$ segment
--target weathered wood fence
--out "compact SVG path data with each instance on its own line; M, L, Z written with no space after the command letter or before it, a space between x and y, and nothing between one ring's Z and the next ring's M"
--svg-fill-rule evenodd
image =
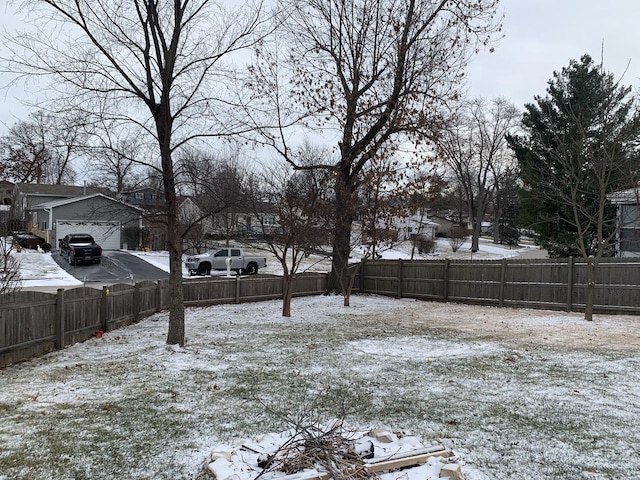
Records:
M398 297L500 306L520 307L572 311L584 311L587 292L587 261L570 258L566 259L445 260L404 261L400 260L367 260L361 264L359 291ZM598 261L593 308L596 313L623 314L640 314L640 259L605 258Z
M587 262L575 259L504 260L420 260L416 261L368 260L360 263L353 291L407 298L500 306L521 307L584 312L587 287ZM167 281L139 283L135 285L115 285L98 290L84 287L47 294L35 292L21 292L0 296L0 367L49 352L89 338L99 331L109 331L138 321L169 306ZM252 302L283 298L283 277L258 275L253 277L190 279L184 281L185 304L189 306ZM631 259L607 259L600 260L597 270L594 307L597 313L618 313L640 314L640 261ZM297 275L294 285L294 296L321 294L326 291L327 274L320 273Z
M151 282L147 281L131 285L113 285L100 290L84 287L65 290L60 289L56 294L33 292L18 292L0 296L0 368L26 359L59 349L94 336L99 331L109 331L138 321L166 308L168 304L168 281ZM251 302L283 298L283 277L258 275L249 277L194 279L184 279L183 286L186 305L204 305ZM298 275L294 281L293 296L312 295L325 292L327 275L323 273Z

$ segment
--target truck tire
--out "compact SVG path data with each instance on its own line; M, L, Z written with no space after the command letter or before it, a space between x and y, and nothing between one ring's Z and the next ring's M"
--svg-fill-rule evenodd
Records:
M251 262L251 264L250 262L245 270L244 270L246 274L250 275L254 275L258 273L258 267L256 263L255 262Z
M208 276L211 272L211 265L207 263L203 263L199 265L197 272L198 275Z

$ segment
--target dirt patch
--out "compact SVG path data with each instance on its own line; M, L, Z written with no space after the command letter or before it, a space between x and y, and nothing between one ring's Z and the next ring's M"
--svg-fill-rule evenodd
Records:
M408 310L407 318L411 323L463 333L467 336L500 341L512 341L544 345L565 346L573 348L588 348L618 351L637 351L640 346L640 317L628 315L596 315L593 321L586 321L581 313L571 313L542 310L487 307L446 303L429 302L424 304L425 308Z

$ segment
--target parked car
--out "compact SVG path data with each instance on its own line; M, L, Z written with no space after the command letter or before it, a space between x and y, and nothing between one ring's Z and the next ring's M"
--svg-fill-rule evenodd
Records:
M30 232L24 231L14 231L13 234L14 243L18 244L20 247L30 249L36 249L46 243L45 239Z
M91 235L83 233L69 234L59 241L59 250L60 256L67 259L68 263L73 266L81 262L101 263L102 249L95 241Z
M251 275L257 274L259 269L266 267L266 257L245 256L243 250L239 248L220 248L211 250L203 254L188 257L185 263L191 275L209 275L212 270L227 270L227 259L230 263L230 269L239 274L241 273Z

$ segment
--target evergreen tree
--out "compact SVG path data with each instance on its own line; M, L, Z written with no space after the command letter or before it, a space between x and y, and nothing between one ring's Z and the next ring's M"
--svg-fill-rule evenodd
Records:
M522 122L522 133L507 139L518 160L522 183L520 199L520 223L535 232L538 243L546 249L552 257L575 256L600 258L611 253L616 229L615 210L606 198L609 193L634 186L637 170L637 142L640 131L639 115L629 87L622 86L588 55L584 55L579 62L573 61L559 73L555 72L549 82L546 97L535 96L536 104L526 104Z
M518 207L515 201L509 200L504 207L503 214L495 220L498 226L498 243L509 245L518 245L520 238L520 233L515 222L518 210ZM494 230L496 228L494 224Z

